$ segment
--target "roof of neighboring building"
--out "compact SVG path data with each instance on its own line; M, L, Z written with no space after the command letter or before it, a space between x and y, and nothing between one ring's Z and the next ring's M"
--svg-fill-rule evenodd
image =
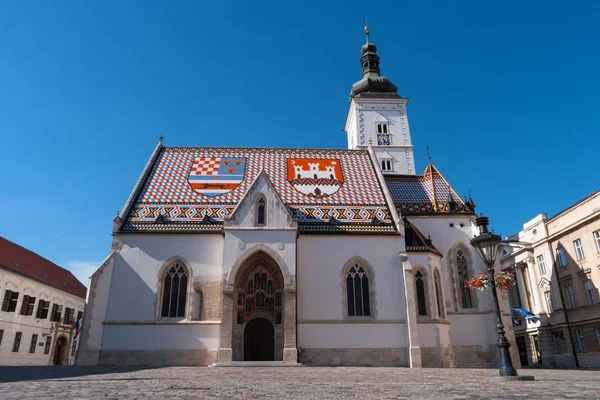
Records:
M385 180L391 194L397 210L400 214L421 213L438 213L443 212L474 213L474 205L471 199L470 204L464 202L433 164L429 163L424 171L423 175L385 175ZM451 198L455 203L454 211L450 209L449 205Z
M307 232L396 232L390 212L368 151L362 150L255 148L166 147L159 146L155 158L133 197L129 208L123 216L122 232L170 232L217 231L223 229L223 222L234 210L261 171L264 170L287 209L298 222L299 230Z
M600 194L600 190L596 190L590 194L566 208L555 214L547 220L548 222L566 212L580 204L591 198L592 198L597 195Z
M86 287L80 282L75 277L71 272L59 266L31 251L0 236L0 266L4 268L12 271L76 296L85 299L87 291Z

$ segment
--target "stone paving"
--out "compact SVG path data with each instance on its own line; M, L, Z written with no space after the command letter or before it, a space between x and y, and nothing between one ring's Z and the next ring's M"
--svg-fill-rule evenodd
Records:
M513 382L501 383L488 380L484 377L497 375L497 371L490 369L419 369L397 368L303 367L294 368L276 367L239 367L231 368L181 367L147 368L63 367L0 367L0 399L227 399L424 399L600 399L600 371L544 370L521 370L520 375L534 375L536 380L532 382Z

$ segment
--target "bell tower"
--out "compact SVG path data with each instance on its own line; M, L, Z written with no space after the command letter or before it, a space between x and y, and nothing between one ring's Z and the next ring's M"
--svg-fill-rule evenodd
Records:
M345 126L348 138L348 149L360 149L372 146L377 156L380 168L384 174L415 174L414 158L406 110L408 99L398 95L396 86L387 78L381 75L379 62L380 58L377 54L377 47L370 40L369 26L365 26L366 42L362 47L361 52L362 79L352 85L350 97L350 105Z

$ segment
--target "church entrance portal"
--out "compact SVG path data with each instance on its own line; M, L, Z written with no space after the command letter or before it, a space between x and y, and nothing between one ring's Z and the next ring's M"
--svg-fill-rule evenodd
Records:
M244 330L244 361L274 361L274 327L266 318L255 318L247 324Z
M265 252L259 251L240 268L236 278L234 297L234 316L232 338L232 360L237 361L283 361L284 333L283 325L284 309L284 282L281 270L275 261Z

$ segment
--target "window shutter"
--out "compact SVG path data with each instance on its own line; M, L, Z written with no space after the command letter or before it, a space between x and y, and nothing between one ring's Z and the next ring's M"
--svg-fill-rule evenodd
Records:
M39 319L41 318L41 315L44 303L44 302L45 301L40 299L38 302L38 307L36 313L36 318Z
M12 291L6 289L5 294L3 301L2 308L1 310L3 311L7 311L10 302Z
M21 308L20 313L21 315L25 315L26 313L29 300L29 296L27 295L25 295L23 299Z

